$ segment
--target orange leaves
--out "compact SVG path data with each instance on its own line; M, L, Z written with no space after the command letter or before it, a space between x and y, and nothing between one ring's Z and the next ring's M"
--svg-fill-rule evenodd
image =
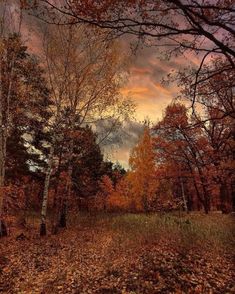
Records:
M154 199L156 191L157 186L157 182L155 176L155 157L153 149L153 144L149 128L145 127L144 133L136 147L132 150L129 162L132 170L129 174L129 177L131 184L134 198L138 199L141 204L143 210L148 210L148 206L150 202Z
M161 178L173 183L172 192L176 195L180 195L180 182L184 181L184 185L190 202L194 205L200 203L204 206L205 210L212 209L218 209L220 203L221 193L220 189L226 186L228 197L231 204L231 185L228 179L230 171L226 166L225 162L232 162L231 151L229 144L231 131L231 125L229 119L219 120L202 120L199 115L195 115L189 119L186 107L178 103L167 106L162 122L161 120L154 128L155 133L154 144L156 152L156 159L158 167L158 174ZM212 109L208 108L208 112L211 118L217 115L217 109Z
M153 150L152 141L149 128L146 127L142 136L138 144L132 151L130 158L130 162L131 170L124 177L120 179L115 188L110 189L108 200L108 205L110 209L118 209L136 211L146 211L149 209L150 203L154 200L157 186L157 181L155 177L155 171L154 154Z
M116 187L109 196L107 200L108 208L111 210L122 210L126 211L130 210L131 199L130 198L130 190L129 183L126 177L122 178L116 186Z
M75 139L74 140L81 138L79 137L82 137L83 133L82 135L82 131L78 130L73 130L69 131L65 130L66 134L67 137L71 139Z
M109 176L105 175L106 176L103 176L100 183L100 187L102 191L102 193L106 196L110 195L114 190L113 184L111 178L110 180Z
M168 106L165 111L165 116L161 124L164 124L168 126L169 127L173 127L177 128L186 127L188 124L187 110L185 106L183 104L175 103L173 104Z
M10 185L3 187L0 188L1 190L1 192L3 192L5 196L5 200L3 203L3 210L8 213L15 213L20 211L18 210L21 210L25 208L25 199L26 195L25 194L24 187L11 184Z

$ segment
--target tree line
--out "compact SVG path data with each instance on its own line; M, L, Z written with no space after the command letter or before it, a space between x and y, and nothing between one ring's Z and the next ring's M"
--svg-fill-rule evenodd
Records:
M192 1L67 1L61 6L59 1L15 1L20 12L14 13L9 1L1 0L0 69L0 237L8 234L7 219L10 211L22 212L22 223L26 222L25 213L33 208L40 212L41 218L39 231L42 236L48 232L48 209L52 216L51 229L55 234L59 227L65 227L69 211L77 208L84 209L143 211L169 210L182 208L187 211L204 209L206 213L214 209L228 212L234 209L234 113L234 43L233 16L234 10L232 1L210 1L197 3ZM166 108L163 119L151 128L146 127L143 135L130 156L130 169L127 173L120 167L104 161L99 143L108 138L110 134L120 127L122 122L132 115L134 108L133 104L121 96L119 91L126 78L125 57L119 51L117 38L125 34L137 35L138 42L156 47L167 59L190 52L198 57L199 63L174 75L173 79L177 81L181 90L180 97ZM25 45L21 31L24 23L23 17L26 12L51 25L42 25L39 34L41 42L38 56L32 54ZM95 126L102 123L107 125L102 139L95 131Z
M206 214L213 210L218 210L224 213L228 213L234 210L235 205L234 176L234 141L233 132L234 122L230 117L222 120L202 120L199 125L197 115L197 125L193 116L184 104L178 102L174 102L167 107L164 112L163 119L151 128L145 126L145 130L138 143L131 152L129 163L131 168L117 184L113 184L108 177L104 177L103 182L103 189L107 196L106 201L110 210L116 210L148 212L160 211L183 210L187 212L203 210ZM208 119L211 112L207 111Z
M12 5L7 1L1 1L1 52L0 77L1 81L0 100L0 235L6 235L8 230L6 222L7 212L21 207L23 211L32 206L39 206L37 202L41 204L41 215L40 234L44 235L48 232L46 228L48 209L53 201L53 222L52 229L55 233L59 226L66 226L66 220L68 201L71 197L71 193L75 191L80 195L90 195L96 191L99 178L105 173L112 173L112 165L104 160L99 143L104 141L119 128L124 120L131 116L134 108L133 103L122 97L119 90L125 79L124 57L120 57L116 41L104 41L106 33L95 28L91 29L83 25L78 28L70 27L43 26L37 34L41 41L38 55L30 53L24 41L25 36L21 32L24 14L24 7L19 5L19 11L14 11L12 16ZM101 135L95 132L95 127L103 122L107 125ZM8 22L12 22L13 18L19 18L17 24L11 27Z

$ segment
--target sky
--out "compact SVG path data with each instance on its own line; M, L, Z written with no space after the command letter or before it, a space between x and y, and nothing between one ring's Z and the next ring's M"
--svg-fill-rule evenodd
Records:
M143 131L143 121L148 120L152 125L161 119L167 105L179 94L179 90L175 83L166 84L161 82L170 72L181 69L189 64L191 58L186 56L182 57L178 57L173 60L162 60L162 56L157 52L156 47L142 47L134 53L130 53L128 69L129 74L128 79L124 86L120 90L123 96L132 99L136 105L135 117L134 121L125 122L123 126L124 134L121 141L118 144L104 147L105 158L114 162L119 162L123 167L128 168L129 155L131 150L137 143ZM37 53L40 42L32 29L26 26L24 29L27 34L27 43L34 53ZM129 42L128 38L121 41L120 46L125 49L130 51L131 42Z
M133 40L126 36L120 42L121 50L125 50L130 56L128 71L129 71L129 78L125 85L121 88L121 92L125 97L129 97L135 102L136 106L135 121L125 123L123 127L125 134L122 139L122 143L117 144L111 148L105 148L105 156L106 158L115 162L117 161L126 168L128 168L128 161L130 151L138 141L139 138L143 130L143 121L147 119L153 124L160 120L163 114L165 107L180 93L175 83L165 84L162 83L162 79L166 78L170 72L181 69L193 62L198 63L191 56L187 56L172 58L171 61L162 59L164 52L160 54L155 46L149 47L142 46L133 54L130 49ZM37 53L40 46L40 41L35 33L35 20L28 18L22 25L21 29L25 37L25 42L33 53Z
M157 48L153 46L154 47L144 47L137 51L137 53L132 55L129 70L129 78L127 84L121 89L122 95L131 97L135 103L137 107L135 116L137 120L133 123L130 123L126 126L129 133L124 143L117 148L113 155L114 160L118 160L123 166L128 167L128 160L130 151L138 141L143 129L143 121L147 119L153 124L161 120L167 105L171 103L173 99L179 95L179 89L174 82L167 84L162 82L170 72L185 68L186 67L193 63L197 63L198 61L190 56L177 57L169 61L162 58L162 54L158 52ZM125 39L126 45L130 45L129 41Z
M130 71L129 80L127 84L121 91L123 95L129 95L135 101L137 105L137 109L136 118L142 120L148 118L153 122L157 120L161 117L163 109L169 104L173 97L177 95L177 89L175 85L162 86L161 80L175 67L172 63L165 61L161 61L157 55L155 48L146 48L139 51L136 55L132 56L132 61L130 67Z

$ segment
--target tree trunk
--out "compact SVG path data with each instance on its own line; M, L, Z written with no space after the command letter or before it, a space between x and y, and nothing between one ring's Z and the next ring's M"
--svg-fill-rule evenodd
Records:
M221 209L222 213L228 213L232 211L232 189L230 190L226 182L222 182L220 185L220 195Z
M59 223L59 227L62 228L66 228L67 224L67 216L66 211L67 213L67 207L66 202L63 202L60 216Z
M58 225L59 221L58 220L60 209L60 205L61 199L59 199L58 194L58 189L59 181L57 181L54 196L53 208L52 219L52 223L51 221L52 229L52 234L57 234L58 232ZM58 178L59 180L59 175Z
M2 118L2 108L0 103L0 105L0 149L0 238L6 236L7 236L7 227L3 217L4 209L4 190L5 172L5 163L4 144L4 132ZM1 100L2 96L1 98L0 96L0 102Z
M3 190L5 182L5 171L7 143L8 132L9 124L10 104L12 88L14 78L15 64L15 60L16 58L15 53L10 63L9 83L5 100L3 96L2 85L2 62L4 57L4 53L0 51L0 236L7 236L7 227L4 221L3 216L4 199L4 195L5 195ZM5 120L3 114L4 112Z
M210 206L207 200L205 200L204 209L205 213L208 214L209 214L210 210Z
M203 198L202 205L203 203L205 213L208 214L210 211L210 196L208 190L207 190L205 181L204 176L200 168L197 165L197 167L199 174L200 179L203 193Z
M70 198L71 197L72 183L72 172L73 170L72 165L72 161L74 145L74 140L72 137L69 145L68 164L68 179L66 192L62 200L61 207L61 212L60 214L58 226L61 228L66 228L67 224L67 202ZM74 130L75 124L75 113L74 113L72 118L71 125L71 130Z
M199 204L201 204L200 207L202 204L204 208L204 197L203 200L200 194L199 189L197 185L196 178L195 180L195 175L193 169L188 161L188 166L190 170L192 177L194 187L196 192L197 200L198 200L197 203L197 209L200 210L199 206Z
M4 107L2 91L2 55L1 53L0 76L0 237L6 236L7 234L7 228L3 218L4 202L4 192L5 172L5 168L6 144L6 125L4 125L3 118L3 107Z
M61 228L66 228L67 224L67 202L70 198L71 197L72 181L72 169L71 162L69 163L68 172L68 180L66 192L63 199L62 198L61 209L59 220L59 224L57 225Z
M232 204L232 211L235 211L235 185L233 182L231 185L231 190Z
M7 234L7 230L6 225L3 218L4 206L4 192L5 174L5 168L6 150L6 131L2 128L4 128L0 118L1 131L0 138L0 221L2 225L0 225L0 238L3 233L2 229L3 230L5 231L4 236ZM0 98L1 100L1 96ZM1 104L0 106L1 108Z
M61 203L62 199L61 200L61 195L59 195L58 191L60 180L61 167L62 157L62 147L59 154L59 158L58 169L57 171L58 175L56 181L55 188L53 206L52 223L52 234L56 234L58 233L58 229L60 212Z
M188 208L186 199L185 194L184 186L182 178L180 178L181 189L182 197L184 205L184 208L187 213L188 213Z
M40 232L40 236L43 236L47 234L46 221L47 211L48 199L48 195L50 180L52 169L53 160L54 150L53 143L51 147L50 146L50 151L48 165L45 179L44 186L43 197L41 213L41 217Z

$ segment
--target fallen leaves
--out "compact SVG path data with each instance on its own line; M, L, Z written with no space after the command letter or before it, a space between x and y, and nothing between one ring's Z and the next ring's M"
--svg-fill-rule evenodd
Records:
M0 249L1 253L0 260L0 292L7 293L46 293L86 293L109 294L160 293L234 293L233 283L234 279L233 272L232 252L217 252L203 251L199 248L193 250L185 251L174 240L160 239L156 242L129 244L128 240L117 238L116 232L104 227L93 226L83 226L62 231L58 234L39 239L33 231L27 234L27 238L15 238L22 235L17 234L1 240Z

